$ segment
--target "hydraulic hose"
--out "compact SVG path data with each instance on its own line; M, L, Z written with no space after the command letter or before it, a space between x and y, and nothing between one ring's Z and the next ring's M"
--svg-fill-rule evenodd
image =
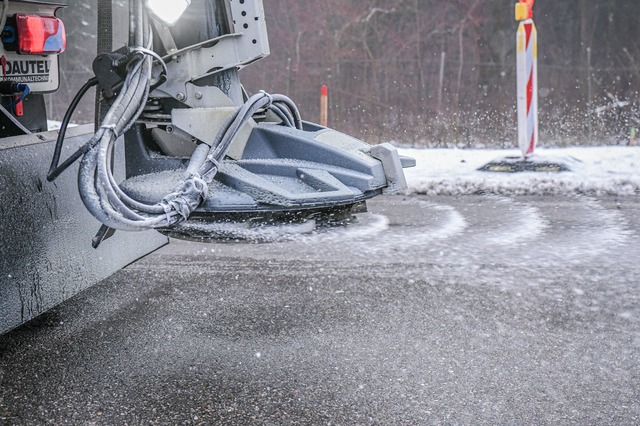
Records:
M92 215L105 225L101 230L102 234L106 234L106 227L119 230L138 231L171 227L187 219L207 198L210 185L232 143L245 123L259 111L269 109L282 120L283 125L302 129L302 122L298 109L290 99L281 95L271 95L261 92L253 96L230 117L226 120L210 147L204 144L198 145L191 158L182 182L158 203L149 204L133 199L120 188L111 170L112 157L116 140L133 125L142 112L147 102L152 82L153 61L158 59L151 51L153 35L142 0L137 0L134 12L134 29L131 50L139 52L130 63L128 73L120 91L91 140L81 150L83 155L79 170L78 183L81 199ZM59 161L58 148L54 160Z
M65 136L72 116L77 106L88 90L98 84L97 78L93 77L85 83L78 93L75 96L66 112L60 127L50 168L46 179L51 182L56 179L59 175L84 154L88 149L85 145L79 149L59 166L59 164Z
M193 211L206 200L209 186L213 180L229 148L246 121L250 119L258 110L270 109L276 113L284 111L292 123L298 123L298 129L302 124L296 107L288 98L280 95L269 95L265 93L260 93L253 96L233 115L225 122L211 146L200 144L191 157L183 182L171 193L165 196L158 204L145 204L131 198L120 189L112 175L109 165L111 161L112 140L97 144L85 157L82 162L79 182L82 199L89 211L104 224L111 228L132 231L171 227L187 219Z

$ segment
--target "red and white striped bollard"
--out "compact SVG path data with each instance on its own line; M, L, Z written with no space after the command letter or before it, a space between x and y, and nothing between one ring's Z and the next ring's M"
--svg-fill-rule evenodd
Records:
M538 141L538 92L537 69L537 30L533 21L533 10L534 0L521 0L516 6L516 20L521 21L517 34L517 80L518 138L519 146L525 159L533 155Z

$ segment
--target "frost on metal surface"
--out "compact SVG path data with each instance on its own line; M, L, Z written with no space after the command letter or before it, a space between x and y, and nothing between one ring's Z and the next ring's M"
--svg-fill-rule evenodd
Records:
M76 174L66 173L53 183L47 183L45 176L52 149L51 143L30 143L21 146L10 141L21 138L4 139L0 151L0 222L2 226L0 233L0 334L40 314L99 281L165 243L166 239L157 233L135 234L120 233L107 240L96 250L91 249L91 240L100 225L85 210L77 194ZM86 135L68 139L68 151L74 150L90 136ZM55 135L50 133L39 135L45 137Z

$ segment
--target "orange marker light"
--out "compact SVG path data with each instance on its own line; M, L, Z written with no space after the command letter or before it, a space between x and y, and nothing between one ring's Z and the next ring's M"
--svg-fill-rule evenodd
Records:
M515 15L515 19L518 21L523 21L529 19L533 19L533 7L536 0L519 0L519 3L516 4Z

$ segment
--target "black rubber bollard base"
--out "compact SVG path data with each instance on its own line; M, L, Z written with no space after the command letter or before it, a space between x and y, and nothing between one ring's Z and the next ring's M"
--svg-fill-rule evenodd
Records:
M521 157L505 157L505 158L494 160L478 169L480 171L507 173L532 172L551 173L568 172L572 170L569 167L561 163L542 159L530 158L532 159L524 159Z

